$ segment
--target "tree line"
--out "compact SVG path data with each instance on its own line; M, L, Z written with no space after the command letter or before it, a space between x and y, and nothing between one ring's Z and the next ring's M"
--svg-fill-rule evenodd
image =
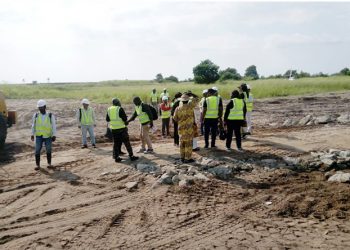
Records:
M193 72L194 78L185 80L186 81L193 81L199 84L207 84L212 83L217 81L236 80L243 80L247 81L261 79L281 79L285 78L287 79L292 77L294 79L309 77L326 77L330 76L330 75L320 72L316 74L311 74L307 72L294 70L291 69L282 74L271 75L267 77L263 76L259 76L256 66L252 65L246 68L244 75L242 75L234 68L229 67L223 70L220 70L220 67L212 62L211 60L207 59L202 61L197 65L193 68ZM178 78L172 75L168 77L163 78L162 73L157 73L155 81L160 83L167 82L179 82ZM350 76L350 68L344 68L337 73L331 74L331 76L337 75Z

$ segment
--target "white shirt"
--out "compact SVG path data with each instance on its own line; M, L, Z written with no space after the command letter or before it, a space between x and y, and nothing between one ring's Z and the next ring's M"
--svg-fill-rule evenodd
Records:
M52 136L56 136L56 124L55 117L52 113L51 118L52 134ZM35 135L35 126L36 114L38 113L35 113L32 118L32 124L31 128L32 132L32 135ZM41 116L41 119L44 120L45 120L46 116L50 113L46 112L45 114L41 114L39 111L38 116Z

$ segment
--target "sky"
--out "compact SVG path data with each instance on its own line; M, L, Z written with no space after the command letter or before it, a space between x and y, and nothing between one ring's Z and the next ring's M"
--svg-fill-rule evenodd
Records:
M0 82L13 83L30 82L34 80L45 83L49 77L51 82L68 82L117 80L152 80L159 72L165 77L173 74L181 80L193 77L193 67L208 58L223 70L229 67L236 68L241 75L249 65L256 65L259 75L283 74L289 69L301 70L311 73L335 73L346 67L350 67L350 2L247 2L225 1L178 1L166 0L162 1L68 0L0 0Z

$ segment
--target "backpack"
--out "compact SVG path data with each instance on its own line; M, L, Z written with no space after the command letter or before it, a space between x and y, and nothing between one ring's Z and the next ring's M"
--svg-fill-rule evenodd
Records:
M152 114L153 120L157 120L158 118L158 114L156 109L152 106L148 104L146 105L148 105L150 109Z

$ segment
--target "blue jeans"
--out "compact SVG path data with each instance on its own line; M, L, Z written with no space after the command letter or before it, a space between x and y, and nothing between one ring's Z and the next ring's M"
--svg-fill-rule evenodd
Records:
M52 139L50 138L44 138L41 136L36 136L35 150L35 154L39 156L42 148L43 143L45 143L46 152L47 154L51 154L52 152Z
M83 145L87 145L87 133L88 131L90 136L91 142L94 146L96 144L95 140L94 131L94 126L92 125L81 125L82 135L82 143Z

